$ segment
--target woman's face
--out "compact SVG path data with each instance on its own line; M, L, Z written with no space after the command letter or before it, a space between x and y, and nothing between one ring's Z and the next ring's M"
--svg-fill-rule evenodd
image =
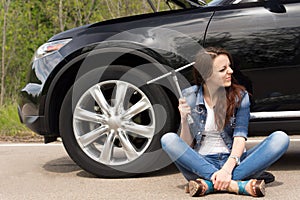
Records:
M213 70L212 74L206 81L207 84L212 85L215 87L229 87L231 84L231 76L233 72L233 71L230 66L231 64L229 59L227 55L223 54L219 54L213 61Z

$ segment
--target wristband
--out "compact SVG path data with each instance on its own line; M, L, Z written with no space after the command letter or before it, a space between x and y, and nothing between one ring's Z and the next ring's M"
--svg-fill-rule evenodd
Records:
M235 160L237 167L240 163L240 158L237 156L229 156L229 158L231 158Z

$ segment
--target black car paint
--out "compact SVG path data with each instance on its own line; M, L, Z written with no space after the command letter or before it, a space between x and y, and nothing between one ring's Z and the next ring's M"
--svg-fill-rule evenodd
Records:
M300 84L297 77L299 70L299 33L298 18L299 3L293 4L285 4L286 13L275 13L263 2L257 3L219 7L195 8L134 16L89 25L64 32L52 37L49 41L70 38L74 38L71 42L58 51L33 63L28 83L21 91L19 111L22 120L33 130L46 137L59 137L58 124L58 114L64 95L74 80L80 63L84 57L96 48L108 51L124 52L133 48L138 49L141 59L135 63L127 63L123 60L119 60L120 64L128 64L133 67L144 62L153 62L162 63L175 68L187 63L192 57L187 60L181 58L178 52L161 51L160 49L150 49L142 40L157 27L170 30L177 31L188 36L204 46L223 46L234 55L235 61L239 60L240 73L236 73L252 94L252 111L274 111L299 109L299 90L296 86ZM255 122L251 122L250 127L253 133L268 134L273 128L283 128L293 133L300 130L299 122L297 118L286 120L276 119L276 126L272 125L274 119ZM185 40L179 42L172 38L172 42L176 45L175 49L183 51L192 49ZM123 32L132 32L124 37L129 41L120 45L113 35ZM163 44L166 42L157 37L154 42ZM285 21L285 17L292 17L297 21ZM284 27L284 23L289 23L290 27ZM109 64L104 62L98 65L103 66ZM273 37L266 38L265 33ZM280 77L289 77L281 81ZM286 83L295 87L286 87ZM269 77L269 70L273 72ZM265 91L272 91L268 95ZM160 69L162 74L164 69ZM272 59L268 58L270 54ZM112 40L109 39L112 35Z
M53 96L58 96L64 94L57 94L56 81L64 81L65 77L57 80L57 73L62 74L70 68L74 68L74 64L81 61L91 50L100 49L107 49L107 51L118 51L122 52L126 49L141 49L144 53L143 57L154 57L155 62L166 64L175 68L183 64L178 62L178 57L172 53L165 51L166 52L153 53L153 51L143 44L143 37L135 37L141 35L147 35L157 27L160 27L165 30L169 29L177 31L181 33L186 34L190 37L196 37L200 43L204 35L204 31L211 16L213 12L204 13L200 13L194 9L191 10L184 10L160 13L142 15L136 18L130 17L123 19L112 20L109 22L102 22L90 26L75 29L74 32L70 31L66 33L62 33L50 39L49 41L68 38L69 33L74 39L59 51L47 57L41 59L33 63L29 83L34 83L36 88L40 87L40 90L36 89L33 92L31 87L26 86L20 94L24 97L20 99L32 102L20 103L20 107L24 109L24 105L31 105L31 109L23 114L23 120L29 121L28 125L35 131L43 135L47 135L54 136L58 135L57 128L57 122L50 122L54 119L58 119L52 113L58 112L58 108L54 108L56 104L58 107L63 99L54 99L59 102L53 102ZM134 30L133 34L121 34L122 40L128 39L129 43L121 43L113 37L109 39L109 37L128 30ZM152 22L146 27L141 30L137 29L143 26L150 16ZM48 65L48 60L57 60L57 66ZM155 38L155 44L165 43L165 41ZM183 44L187 44L184 40L179 43L174 42L178 48ZM104 60L98 66L105 66L109 64ZM194 28L192 35L189 30L184 27ZM166 62L164 55L169 58ZM39 115L38 119L36 116L37 112ZM58 89L60 93L62 88ZM34 119L34 123L30 122ZM195 20L199 21L198 24Z
M246 86L248 90L252 95L252 112L275 111L289 111L300 110L300 88L296 86L300 85L299 72L300 74L300 52L299 48L300 42L300 30L299 23L289 19L300 19L300 15L298 11L300 8L300 3L293 4L285 4L284 7L287 12L275 13L263 7L243 8L236 8L228 10L221 10L216 12L210 24L207 36L206 45L211 45L220 44L233 54L236 59L235 67L239 67L240 73L236 75ZM250 133L263 134L268 134L272 131L278 129L287 130L290 134L295 133L299 130L299 119L267 119L261 120L253 120L250 124Z

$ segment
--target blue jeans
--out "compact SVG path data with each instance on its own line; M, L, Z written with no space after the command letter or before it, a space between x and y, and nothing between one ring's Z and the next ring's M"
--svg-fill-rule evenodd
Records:
M207 180L211 180L211 176L222 167L229 157L229 154L218 154L202 156L188 145L175 133L166 133L161 139L162 148L169 156L176 165L177 167L187 180L194 180L198 178L202 178ZM276 131L270 135L259 144L249 150L241 155L241 164L235 167L232 173L232 180L246 180L256 177L275 162L287 151L289 144L289 138L283 131Z

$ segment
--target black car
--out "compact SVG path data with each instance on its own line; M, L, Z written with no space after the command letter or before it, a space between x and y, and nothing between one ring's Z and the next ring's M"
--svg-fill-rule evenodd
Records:
M30 68L28 81L25 87L21 90L18 110L21 119L30 129L45 137L45 143L54 141L60 136L70 157L85 170L97 176L108 177L129 176L161 169L171 163L160 148L160 138L166 132L178 130L179 116L177 105L178 93L171 75L151 83L149 81L176 69L186 68L177 73L181 89L192 85L191 67L182 67L194 61L195 54L204 47L213 46L225 47L234 57L234 75L239 82L246 87L251 95L251 108L250 135L267 135L274 130L283 130L290 134L299 133L300 127L300 22L300 0L214 0L208 4L194 0L168 0L167 3L174 3L182 9L159 12L105 21L80 27L57 34L51 38L37 50Z

